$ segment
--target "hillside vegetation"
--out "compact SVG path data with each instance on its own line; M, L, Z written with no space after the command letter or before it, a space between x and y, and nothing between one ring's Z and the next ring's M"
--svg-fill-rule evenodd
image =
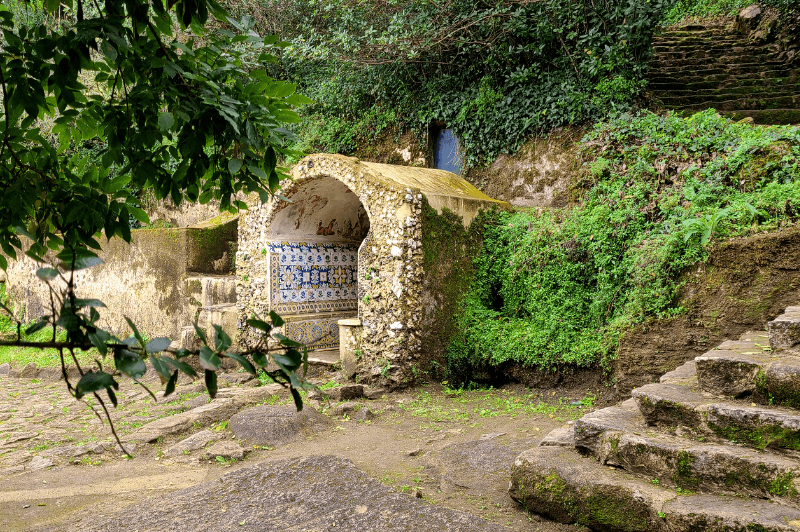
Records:
M566 365L587 367L600 362L607 366L615 355L620 332L650 316L667 316L682 312L675 299L684 268L707 258L709 247L719 240L749 233L772 230L795 220L800 213L800 127L761 127L731 122L711 110L686 118L670 114L663 116L644 111L628 114L597 124L582 141L584 173L574 193L580 202L575 207L541 212L496 212L487 224L483 251L476 262L478 270L473 288L466 296L458 321L457 334L448 351L449 374L452 381L467 384L477 369L513 362L546 370Z

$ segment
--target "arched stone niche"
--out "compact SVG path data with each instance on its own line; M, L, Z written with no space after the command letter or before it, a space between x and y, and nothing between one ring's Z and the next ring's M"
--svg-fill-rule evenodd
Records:
M279 200L253 205L240 219L237 259L237 295L240 312L240 341L245 344L256 332L243 325L249 315L265 316L273 309L285 319L284 334L307 343L328 334L316 347L327 350L338 346L340 321L347 330L347 345L353 360L343 360L351 375L357 373L361 382L377 382L394 387L410 384L418 370L427 366L432 352L447 346L432 344L441 321L431 319L443 298L435 277L452 266L448 264L432 264L430 258L439 256L436 247L451 244L424 237L426 213L454 212L456 223L468 226L482 209L508 204L489 198L461 178L447 171L363 162L345 156L320 154L304 158L292 171L293 183L284 186L283 194L290 202Z

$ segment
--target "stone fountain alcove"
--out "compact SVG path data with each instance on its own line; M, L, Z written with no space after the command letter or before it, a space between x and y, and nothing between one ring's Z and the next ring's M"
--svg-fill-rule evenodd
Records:
M474 254L467 244L467 228L481 210L508 204L488 197L457 175L441 170L370 163L341 155L312 155L299 162L292 172L293 182L285 183L282 194L288 199L254 205L241 217L237 263L240 340L244 344L257 332L242 326L250 315L266 316L272 309L285 319L284 334L299 341L312 342L318 351L342 351L344 368L349 375L358 374L360 382L379 382L394 387L412 383L416 375L429 364L434 353L443 350L455 295L444 287L444 278L457 278ZM344 344L340 346L340 327Z

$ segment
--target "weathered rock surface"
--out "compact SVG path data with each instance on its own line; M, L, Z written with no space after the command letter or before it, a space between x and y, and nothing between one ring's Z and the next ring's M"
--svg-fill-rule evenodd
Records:
M800 406L800 357L788 356L766 352L764 348L753 342L724 342L719 348L696 358L697 374L699 384L703 390L715 395L731 397L739 397L752 396L756 402L794 406Z
M431 505L382 485L357 469L349 460L328 456L316 456L306 458L275 461L237 470L216 480L131 506L112 518L96 525L94 529L106 532L128 532L135 521L138 532L193 532L201 530L220 532L245 530L259 532L290 530L305 531L382 532L386 531L465 532L500 531L501 527L471 515Z
M587 451L604 464L621 467L628 471L658 479L662 484L695 491L700 489L717 493L744 494L754 497L768 498L777 497L789 504L800 505L797 495L800 484L800 464L790 458L761 453L742 447L694 442L661 433L646 426L640 413L634 408L609 407L586 415L575 422L576 448Z
M800 530L800 453L800 412L792 409L732 399L730 395L758 395L773 390L767 377L772 368L795 368L796 359L765 347L762 333L746 333L741 341L729 341L661 377L659 384L650 384L632 390L632 398L614 406L591 412L574 422L574 449L567 435L557 430L551 437L556 445L533 448L518 456L512 474L511 495L532 510L564 522L576 522L598 530L693 532L702 530L741 532L745 530L774 531ZM772 383L792 381L786 377L775 377Z
M221 457L222 459L229 460L240 460L244 458L246 453L246 449L242 448L238 443L228 440L220 441L211 446L207 451L207 455L211 458Z
M305 406L301 412L297 412L294 406L259 406L246 409L231 417L228 427L239 439L254 445L266 445L275 446L290 442L300 436L306 436L326 429L332 424L330 420L309 406Z
M438 451L431 452L426 458L427 467L439 481L442 492L451 492L457 489L465 489L474 491L478 493L491 489L492 484L490 477L500 475L509 475L514 458L524 449L533 444L532 440L515 441L510 445L505 445L496 439L487 439L451 444Z
M789 349L800 343L800 307L788 307L783 315L770 322L768 326L770 337L770 345L774 350L785 349Z
M565 448L537 447L524 452L515 461L512 469L510 495L529 509L563 523L579 523L595 530L637 532L676 532L691 531L726 532L753 530L776 532L796 532L800 518L800 510L765 501L713 495L681 495L615 468L605 467L590 457L583 457Z
M364 396L364 392L365 386L357 384L353 384L351 385L343 385L324 391L328 398L334 401L348 401L360 398Z
M231 399L217 399L212 402L185 412L156 420L144 426L130 436L130 440L138 442L151 443L163 437L187 431L196 424L207 425L228 418L236 412L236 407Z
M212 442L222 439L223 435L207 430L203 430L183 440L168 448L164 454L167 456L176 456L202 448Z

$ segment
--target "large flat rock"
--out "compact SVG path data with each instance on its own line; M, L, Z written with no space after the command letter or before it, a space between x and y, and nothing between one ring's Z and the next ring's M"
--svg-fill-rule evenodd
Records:
M398 492L377 482L356 468L350 460L330 456L312 456L264 463L234 471L218 479L128 507L109 520L92 524L92 530L100 532L183 532L215 531L282 532L286 531L325 532L329 531L362 532L422 531L427 532L498 532L504 529L477 517L450 509L433 506L424 501ZM85 530L86 522L72 528Z
M798 532L800 528L800 511L783 505L761 500L744 500L739 498L715 495L682 495L614 468L605 467L590 457L584 457L567 448L549 447L537 447L524 452L514 461L510 489L510 495L530 510L547 516L562 523L577 523L598 531L653 532L741 532L747 530L767 532Z
M275 446L284 444L303 436L308 436L314 433L323 431L330 427L331 420L318 412L309 405L305 405L299 413L293 405L287 405L275 406L265 405L245 409L230 418L228 427L233 431L237 438L250 444L262 446L264 445Z

